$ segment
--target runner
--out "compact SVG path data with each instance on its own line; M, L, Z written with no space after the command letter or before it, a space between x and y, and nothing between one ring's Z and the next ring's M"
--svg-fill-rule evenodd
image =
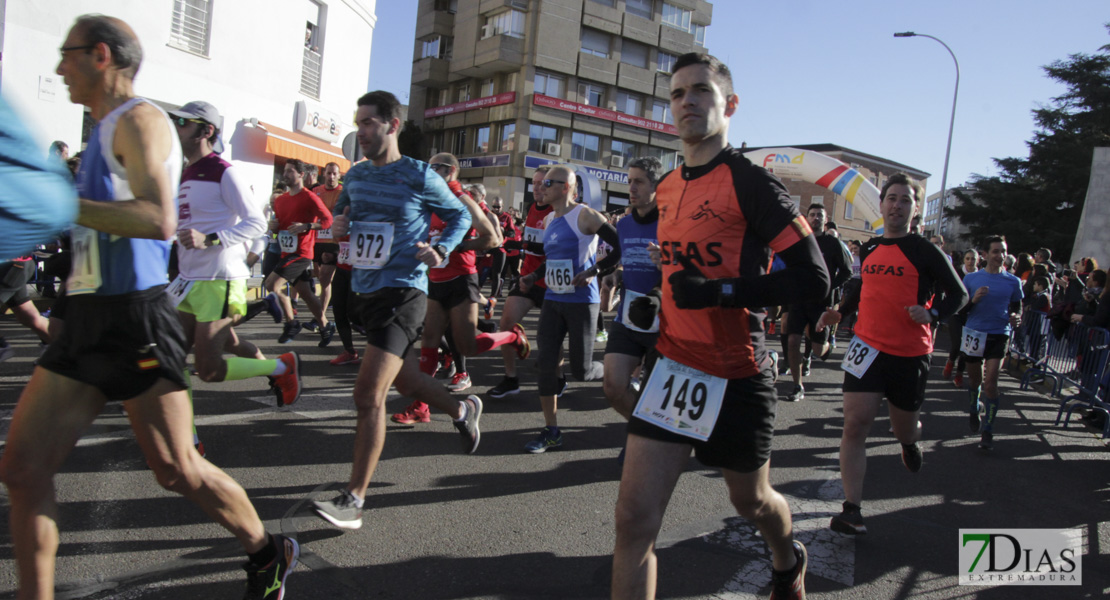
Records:
M524 446L529 453L539 453L562 445L562 438L557 422L557 398L564 386L559 377L560 356L564 340L569 334L569 359L572 373L580 382L602 379L603 364L592 360L600 302L597 277L611 271L620 262L620 251L617 247L601 262L596 261L596 251L599 237L615 247L620 245L616 230L607 221L605 215L576 202L576 179L570 168L560 165L549 170L543 182L545 202L554 209L546 219L543 240L546 261L533 272L521 278L520 289L526 294L539 278L545 278L547 285L537 331L539 350L537 361L539 395L546 426L537 438Z
M631 215L620 220L616 227L620 243L621 267L610 276L623 289L615 318L611 325L605 352L603 390L612 407L626 419L630 418L638 394L630 385L632 375L647 353L654 348L658 337L661 273L648 254L648 244L658 244L657 226L659 214L656 202L656 186L663 173L662 163L654 157L636 158L629 163L629 203L632 210Z
M479 423L483 404L476 395L456 402L438 381L421 373L411 347L420 336L425 312L428 267L438 266L461 241L472 223L466 209L429 165L401 155L396 141L401 127L401 105L391 93L377 90L359 97L356 118L358 143L368 160L355 164L348 173L345 186L337 202L333 234L339 238L350 234L348 254L353 267L352 293L356 295L368 341L354 387L354 401L357 410L353 465L349 484L333 500L313 502L318 515L340 528L361 528L364 497L384 446L387 396L392 384L401 395L424 401L450 415L468 453L476 452L480 439ZM447 223L437 243L427 244L432 213Z
M233 381L269 375L278 391L279 406L294 404L301 394L299 356L291 351L274 360L268 360L255 345L234 335L232 328L246 312L247 278L251 275L246 263L247 246L266 230L266 220L248 185L238 175L238 171L220 157L223 146L219 128L223 120L215 107L207 102L193 101L171 112L187 165L183 172L178 197L178 277L168 289L185 331L187 350L195 347L196 374L205 382ZM237 356L225 360L222 355L226 348Z
M473 226L448 260L429 270L428 298L420 354L420 371L432 377L439 366L439 341L450 329L456 351L451 354L458 367L447 388L453 391L463 391L472 385L466 366L465 356L473 356L505 344L513 344L521 358L526 358L529 350L528 341L521 326L517 325L511 331L495 333L478 333L478 308L480 301L475 251L501 245L501 234L495 218L465 192L457 179L459 164L457 158L448 153L440 153L431 158L430 168L447 182L449 188L468 210ZM392 415L391 421L404 424L430 422L430 410L426 403L416 400L402 412ZM446 227L446 222L432 214L428 243L436 246Z
M502 247L490 250L491 262L491 269L490 274L491 290L490 299L500 298L504 281L503 276L506 272L506 267L509 251ZM503 201L499 195L494 195L489 202L491 212L495 215L498 220L504 242L515 241L520 242L520 231L515 225L511 212L503 211ZM492 314L486 317L491 318Z
M961 341L961 351L965 358L969 383L969 425L972 433L981 433L980 449L993 449L993 426L999 406L998 378L1002 363L1008 349L1011 329L1019 324L1023 294L1021 280L1011 273L1002 270L1003 260L1007 253L1005 237L997 236L987 239L986 250L987 265L985 269L968 274L963 281L971 298L971 303Z
M15 411L0 466L0 474L9 491L11 540L18 567L21 598L52 598L54 591L54 562L58 547L54 477L82 433L109 401L123 401L136 440L159 484L186 497L236 536L248 555L246 599L272 597L266 587L276 585L279 597L300 553L295 539L268 534L241 486L198 454L192 445L191 410L183 374L186 359L185 336L165 288L169 241L177 227L176 187L183 161L171 119L153 103L133 95L133 81L143 54L136 35L126 23L111 17L88 15L79 17L65 39L57 72L67 84L71 101L88 106L95 124L77 178L81 209L72 233L74 257L63 332L39 361Z
M324 228L317 232L313 263L318 274L321 293L319 297L322 309L325 314L333 296L332 282L335 275L339 248L332 236L330 228ZM333 209L343 186L340 181L339 164L330 161L325 167L323 173L323 183L313 188L312 192L318 196L330 213ZM313 327L318 327L318 323L312 322Z
M281 260L264 282L266 290L276 295L280 303L284 319L283 331L277 343L289 343L303 327L296 319L290 295L285 292L286 283L291 284L303 299L320 325L319 333L321 338L318 347L327 347L335 332L335 326L328 321L323 307L312 286L311 269L317 231L330 228L332 223L332 212L327 210L320 197L303 187L304 174L309 165L297 159L289 159L284 168L283 177L290 190L274 200L274 217L269 226L277 235L281 251Z
M942 378L952 381L953 385L958 388L963 387L966 358L961 354L960 350L963 333L963 328L966 323L968 311L971 307L970 302L949 319L947 323L949 334L949 356L942 371ZM975 249L968 249L963 256L963 263L956 273L964 280L968 274L978 271L979 254Z
M521 242L505 242L504 247L508 250L520 250L524 257L520 269L520 279L535 272L544 262L543 236L546 219L552 212L552 208L545 200L548 190L542 185L551 166L542 164L533 175L533 194L535 201L529 209ZM534 308L542 308L546 290L546 285L542 278L536 278L526 291L519 284L512 287L502 308L500 330L505 331L512 329ZM514 348L502 346L501 350L505 368L505 375L501 382L489 390L488 395L498 399L519 393L519 380L517 372L517 354ZM560 378L560 394L565 385L565 379Z
M30 255L11 261L0 263L0 309L10 309L17 322L31 331L37 336L43 347L51 341L48 319L37 310L27 290L27 286L34 273L34 261ZM7 361L15 355L15 351L4 337L0 335L0 361Z
M727 144L728 121L739 105L728 68L712 55L691 53L678 57L670 80L671 105L686 164L665 176L657 186L659 246L652 246L663 271L660 334L643 392L630 420L626 455L617 503L612 598L654 598L657 567L654 546L670 496L693 451L703 465L720 468L732 502L739 514L753 521L772 552L772 599L804 599L805 547L794 539L789 504L769 483L769 464L776 400L762 328L764 306L783 305L828 293L828 277L808 223L800 216L782 183ZM785 261L786 269L767 275L772 250ZM682 419L689 428L666 424L668 418Z
M902 446L902 461L909 471L917 473L922 465L920 409L924 399L932 349L931 323L952 316L968 299L948 256L922 236L910 233L910 221L924 201L923 188L901 172L890 177L881 190L880 212L885 222L883 236L870 239L861 249L862 271L860 291L846 296L838 309L825 312L817 326L818 331L858 311L858 320L844 359L844 422L839 457L845 498L842 514L832 518L830 528L837 532L854 535L867 533L861 511L868 434L885 396L888 401L892 431ZM945 298L932 307L934 293L944 290Z

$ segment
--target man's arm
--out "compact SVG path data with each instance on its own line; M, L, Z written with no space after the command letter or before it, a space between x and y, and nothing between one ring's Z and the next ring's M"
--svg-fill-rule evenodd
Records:
M230 209L240 216L240 222L227 230L207 233L217 233L223 245L228 246L253 240L263 234L267 228L267 223L260 204L254 196L249 186L240 177L235 168L225 170L221 182L221 193Z
M465 193L457 196L467 209L472 221L472 227L478 232L478 237L471 240L465 240L458 245L460 250L488 250L500 246L502 242L502 237L499 223L493 223L487 215L470 195Z
M438 216L446 224L439 241L449 252L454 250L462 240L472 224L470 215L465 207L450 190L445 181L439 176L429 169L425 179L424 196L425 206Z
M123 237L167 240L176 233L177 213L175 194L178 182L172 181L164 164L176 140L170 129L170 124L156 108L146 103L140 103L122 115L119 120L111 150L125 169L134 199L124 199L111 202L99 202L81 198L77 223L96 230Z

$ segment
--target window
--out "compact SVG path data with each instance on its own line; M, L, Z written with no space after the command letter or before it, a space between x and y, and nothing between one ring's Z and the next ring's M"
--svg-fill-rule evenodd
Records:
M435 0L434 10L441 11L446 11L454 15L457 11L458 0Z
M581 160L592 162L599 162L599 155L600 139L598 136L579 132L573 132L572 138L571 158Z
M607 6L615 8L616 4L616 0L592 0L593 2Z
M854 205L850 202L844 202L844 220L850 220L854 218Z
M666 2L663 3L662 20L663 24L678 28L683 30L690 31L691 25L691 11L675 6Z
M608 59L610 50L610 36L602 31L586 28L582 28L581 41L581 52Z
M470 84L462 84L458 89L457 98L456 102L464 102L470 100Z
M657 100L653 102L652 111L652 120L668 124L673 124L673 116L670 109L669 103Z
M678 159L676 151L653 147L643 148L642 156L652 156L660 160L663 166L664 172L675 169L678 163Z
M480 89L479 97L486 97L494 95L494 80L491 78L483 80Z
M455 132L454 143L452 153L458 156L467 153L466 142L466 129L460 129Z
M524 38L524 20L525 14L517 10L510 10L486 17L486 21L482 31L482 40L497 35L505 35L513 37Z
M673 72L674 66L677 60L677 56L675 55L660 51L657 58L658 63L657 67L657 71L669 74Z
M169 44L179 49L207 56L209 42L211 19L211 0L174 0L171 18L171 30Z
M624 159L624 167L628 168L630 161L637 157L635 144L629 142L613 139L611 145L611 154L614 156L622 156Z
M565 80L563 77L537 71L535 77L534 92L540 94L558 98L564 98L564 92Z
M449 89L443 88L438 92L439 100L437 106L446 106L449 102Z
M515 123L507 123L501 127L500 150L503 151L513 151L515 148Z
M617 104L616 111L636 116L641 116L643 112L643 97L637 94L621 91L617 95Z
M544 152L548 143L557 143L557 128L535 124L530 125L528 150L535 152Z
M649 64L649 50L648 46L626 39L622 39L621 62L627 64L643 68L648 68Z
M604 86L600 84L590 82L580 81L578 88L579 101L592 106L601 107L604 96Z
M304 44L300 92L314 99L319 99L320 85L322 74L322 51L324 46L323 31L318 24L325 22L325 8L313 1L307 1L310 16L306 23L306 30Z
M476 133L477 133L475 140L476 144L475 151L479 153L487 153L489 150L490 126L486 125L478 128Z
M799 195L791 195L790 197L795 207L800 209L801 196Z
M437 58L450 60L451 56L452 44L451 38L446 38L442 36L436 36L428 40L422 41L422 46L421 59L426 58Z
M704 48L705 46L705 42L706 26L699 24L692 24L692 32L695 37L695 44Z
M653 19L653 0L626 0L625 5L626 12L649 20Z

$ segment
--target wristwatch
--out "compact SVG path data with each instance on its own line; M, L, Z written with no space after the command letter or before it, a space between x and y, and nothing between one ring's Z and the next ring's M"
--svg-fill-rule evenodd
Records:
M438 244L433 245L432 249L440 256L441 260L446 260L448 255L448 251L446 247L442 244Z
M220 245L221 241L217 233L211 233L206 236L205 242L207 246L213 246Z

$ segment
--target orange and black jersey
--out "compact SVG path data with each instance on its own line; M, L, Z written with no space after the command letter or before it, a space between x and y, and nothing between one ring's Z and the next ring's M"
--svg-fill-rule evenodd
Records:
M773 175L753 164L734 148L726 147L709 163L695 167L684 166L663 176L657 187L658 236L663 266L660 335L656 347L665 357L722 378L733 379L755 376L767 353L763 345L763 307L819 300L828 292L829 277L808 223L799 213L783 184ZM677 308L668 278L682 268L674 256L680 254L687 258L710 279L726 280L732 290L727 305L694 310ZM773 250L783 259L787 268L768 274Z
M865 243L860 250L862 283L858 292L853 288L842 301L839 311L844 317L858 310L859 316L854 334L877 350L896 356L909 357L921 356L932 352L932 335L929 325L913 322L905 308L919 304L929 309L936 293L943 291L943 297L932 307L938 314L936 320L946 319L957 311L967 302L968 296L951 262L943 252L922 236L912 234L897 238L875 237Z

